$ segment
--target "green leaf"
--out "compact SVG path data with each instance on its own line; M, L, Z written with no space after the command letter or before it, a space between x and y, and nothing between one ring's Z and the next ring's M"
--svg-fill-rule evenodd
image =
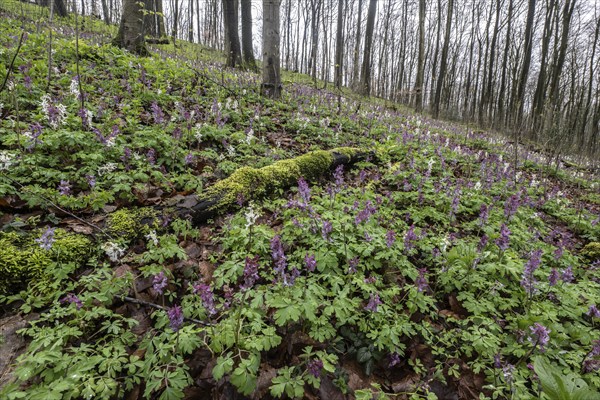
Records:
M231 353L228 353L224 356L218 357L217 362L212 372L214 379L218 381L226 374L231 372L233 369L234 362L231 357Z

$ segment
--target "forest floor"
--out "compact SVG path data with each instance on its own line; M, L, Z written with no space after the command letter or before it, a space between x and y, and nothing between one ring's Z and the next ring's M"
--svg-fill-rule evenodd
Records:
M284 72L284 94L280 102L259 95L260 75L222 67L218 53L187 43L153 46L151 57L141 58L109 45L114 28L85 17L77 41L73 17L53 23L52 64L48 69L48 24L27 16L44 13L41 9L8 1L0 4L0 80L10 72L0 103L0 397L10 399L210 398L405 399L570 398L597 399L600 381L600 177L584 166L565 164L530 146L517 145L501 136L390 107L381 101L314 87L306 76ZM234 197L207 221L195 224L180 215L181 206L191 208L232 175ZM369 154L365 159L329 170L330 149L347 154Z

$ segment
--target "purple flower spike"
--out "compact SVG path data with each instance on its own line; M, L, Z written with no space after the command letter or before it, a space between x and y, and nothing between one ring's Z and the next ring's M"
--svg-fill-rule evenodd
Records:
M411 225L409 229L405 235L404 242L404 248L406 252L410 252L413 248L414 246L414 242L418 240L418 236L415 234L414 229L415 229L414 225Z
M511 232L505 224L502 224L500 231L500 235L496 240L495 242L499 248L503 251L505 251L509 246L510 240L510 236Z
M307 253L304 258L305 265L308 271L310 272L314 272L315 269L317 264L316 260L316 256L314 254L310 255Z
M60 183L59 187L58 185L58 190L61 195L69 195L71 192L71 186L69 181L67 180L61 180Z
M560 275L557 269L555 268L553 268L550 273L549 277L548 278L549 284L550 286L554 286L557 284L560 277Z
M382 303L378 294L374 293L373 292L370 296L369 302L368 303L366 307L365 305L365 310L372 312L377 312L378 310L378 305L382 304Z
M181 306L177 305L175 305L168 310L167 315L169 319L171 329L176 332L177 331L183 326L184 318Z
M567 283L571 283L574 279L573 269L572 266L570 266L564 270L562 274L562 278L563 282Z
M67 303L71 304L72 303L76 305L76 309L79 310L83 307L83 304L79 298L75 294L71 293L68 293L64 298L59 301L64 304Z
M418 270L418 276L415 281L415 284L419 292L424 292L429 286L426 278L425 275L427 271L425 268L422 268Z
M193 294L199 294L203 305L206 309L208 311L209 315L213 315L217 313L214 301L214 296L211 286L201 283L200 283L193 286Z
M534 323L534 325L530 327L531 334L530 341L534 343L534 345L538 345L541 352L545 352L545 346L548 344L550 337L549 335L551 331L540 323Z
M245 261L245 265L243 273L244 281L240 287L242 290L246 290L252 288L257 280L259 279L258 270L259 265L258 261L260 257L258 255L252 258L246 257Z
M539 267L541 260L542 250L537 250L532 253L531 257L525 266L520 283L523 288L524 288L526 293L530 296L535 292L535 284L537 283L534 277L534 273Z
M596 305L591 305L589 308L588 312L585 314L593 318L600 318L600 311L597 307Z
M311 193L310 189L307 182L302 178L301 177L298 181L298 190L301 197L304 203L304 205L308 205L310 201Z
M314 376L315 378L319 378L320 375L323 368L323 363L321 360L317 359L313 359L307 364L307 368L308 372Z
M36 239L35 238L35 242L39 243L40 247L45 250L50 250L55 240L54 237L55 232L55 228L47 228L40 238Z
M167 285L168 281L168 280L163 271L160 272L160 273L154 276L153 281L153 288L158 294L162 295Z
M391 248L395 242L396 240L396 235L394 231L392 230L388 230L386 234L386 244L388 248Z

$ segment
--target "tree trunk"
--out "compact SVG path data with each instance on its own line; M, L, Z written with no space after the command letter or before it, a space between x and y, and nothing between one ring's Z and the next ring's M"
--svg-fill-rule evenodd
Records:
M497 122L499 127L503 127L504 123L504 108L505 104L506 84L506 79L508 64L508 56L510 48L510 42L512 27L513 5L513 0L509 0L509 6L507 20L507 31L505 39L505 45L503 53L503 60L501 78L499 93L498 97L497 112Z
M102 9L104 20L107 25L110 24L110 16L107 1L105 0L101 0Z
M230 68L238 67L242 65L241 51L238 30L238 17L237 10L235 6L235 0L222 0L223 10L223 17L225 32L225 46L227 59L226 64Z
M172 32L173 42L176 43L177 35L178 37L179 17L179 2L180 1L176 0L174 1L173 18L173 27Z
M481 108L480 117L481 115L480 123L483 123L484 111L487 115L487 120L491 121L492 106L490 108L493 88L493 76L496 53L496 47L499 30L499 26L501 6L501 2L497 0L496 7L496 11L494 28L491 42L486 83L486 88L485 86L481 102Z
M334 86L340 91L342 84L342 74L343 52L343 13L345 5L345 0L338 0L338 8L336 38L335 68Z
M263 79L261 87L261 95L275 99L280 98L282 89L280 73L280 6L281 0L263 0Z
M122 16L117 35L113 40L113 44L119 47L124 48L133 53L141 55L149 55L145 45L143 27L143 15L142 8L137 0L123 0L123 9Z
M166 34L165 29L163 13L163 6L162 0L144 0L144 7L146 11L144 18L144 33L149 36L156 38L160 38Z
M242 31L242 49L244 64L245 67L253 71L257 71L256 63L253 51L252 16L251 9L251 0L241 0L241 9Z
M419 0L419 43L417 69L417 73L414 90L415 92L415 109L419 114L423 109L423 83L425 64L425 28L426 6L426 0Z
M525 91L528 76L531 62L532 46L532 42L534 26L534 18L535 14L536 0L529 0L527 19L524 42L524 47L523 62L518 82L517 91L515 97L515 102L514 107L516 127L517 129L521 124L523 114Z
M371 84L371 74L372 42L375 19L377 4L377 0L370 0L367 18L367 23L365 33L365 42L361 75L361 79L359 93L366 96L370 96Z
M445 34L440 63L440 71L439 75L437 79L437 84L433 106L432 111L432 116L437 119L439 115L439 108L441 99L441 95L444 79L446 72L447 65L448 51L450 39L450 34L452 22L453 4L453 0L448 0L447 17L446 21Z
M358 7L357 31L354 51L353 62L353 68L352 85L356 91L360 87L359 78L360 80L359 72L360 70L359 65L360 47L362 35L361 36L362 20L362 4L363 0L359 0Z

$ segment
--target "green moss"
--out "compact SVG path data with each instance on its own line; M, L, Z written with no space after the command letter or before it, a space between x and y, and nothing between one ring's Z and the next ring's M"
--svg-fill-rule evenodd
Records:
M109 215L107 222L108 232L116 238L128 242L138 237L143 234L147 234L152 229L158 226L157 211L151 208L122 208Z
M264 196L276 188L284 188L292 185L301 177L308 179L314 179L329 170L333 160L333 153L343 154L350 158L361 150L348 147L343 147L328 151L320 150L314 151L292 159L279 161L271 165L259 169L247 167L243 167L237 170L229 177L215 184L200 195L200 199L208 199L214 197L219 197L219 203L213 208L217 209L231 205L240 197L248 199Z
M593 262L597 260L600 260L600 242L591 242L587 244L586 244L582 250L581 251L581 255Z
M84 264L93 252L92 242L86 237L82 235L68 233L61 229L55 229L53 247L48 250L42 249L34 240L42 235L41 231L26 235L20 235L16 233L0 233L0 293L15 292L31 281L38 281L42 279L52 279L52 277L46 277L45 272L52 263L74 263L80 265Z

